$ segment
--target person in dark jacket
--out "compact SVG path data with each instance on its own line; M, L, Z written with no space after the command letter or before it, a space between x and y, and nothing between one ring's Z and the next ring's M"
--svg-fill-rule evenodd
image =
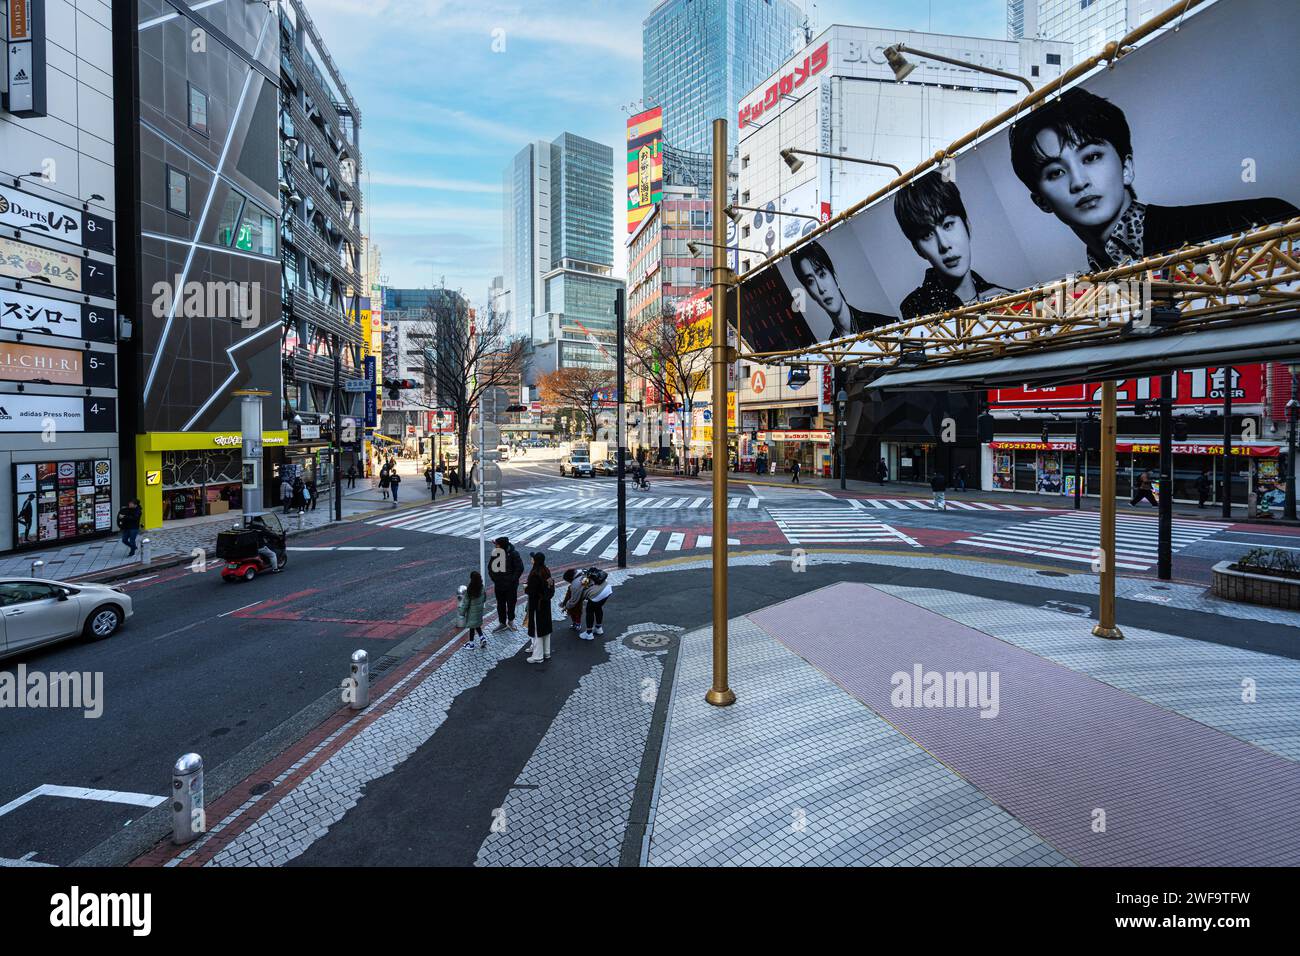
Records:
M506 536L502 536L494 540L495 546L489 561L489 574L496 592L498 612L498 631L513 629L517 605L519 584L524 571L522 558Z
M134 556L137 549L137 541L140 529L142 514L142 509L137 499L131 498L119 510L117 517L118 526L122 533L121 542L129 548L129 555Z
M932 477L930 482L933 494L933 498L934 510L946 510L946 500L945 495L947 487L947 480L945 475L940 472L936 472Z
M452 493L459 494L461 486L460 478L457 469L454 467L450 469L448 477Z
M1196 487L1198 495L1198 508L1204 508L1211 492L1211 482L1208 469L1202 469L1199 476L1196 481Z
M877 472L879 483L882 487L888 479L889 469L886 461L883 457L879 460Z
M1177 248L1246 231L1254 226L1282 221L1300 215L1295 206L1281 199L1266 197L1183 206L1161 206L1139 203L1133 185L1136 172L1129 125L1123 111L1104 98L1077 87L1047 101L1019 119L1010 132L1011 165L1030 192L1033 203L1068 226L1085 245L1090 272L1101 271Z
M355 488L355 483L357 475L357 470L355 465L350 465L347 475L349 489Z
M304 494L305 484L300 475L294 478L292 486L292 507L301 513L305 508L306 499Z
M280 489L284 514L288 514L291 508L293 500L293 484L288 476L284 475L281 482Z
M1153 492L1153 488L1149 471L1144 470L1139 477L1135 485L1133 496L1131 500L1131 505L1135 506L1142 500L1149 500L1152 506L1158 506L1157 500Z
M389 489L392 495L393 507L397 506L399 491L399 487L402 480L401 475L394 469L389 477Z
M551 657L550 645L553 628L551 609L555 588L551 573L545 564L545 555L539 552L532 555L532 565L525 588L527 602L526 613L529 636L533 638L530 656L526 659L530 663L539 663Z
M792 461L790 469L792 476L792 483L800 483L801 464L799 460L796 459Z
M962 492L966 491L967 487L967 467L963 464L957 467L955 477L956 490Z

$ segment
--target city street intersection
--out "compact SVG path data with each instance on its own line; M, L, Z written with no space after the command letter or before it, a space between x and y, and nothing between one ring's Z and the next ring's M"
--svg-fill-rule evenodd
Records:
M478 512L464 495L372 512L292 538L286 572L234 587L185 565L126 580L138 614L109 642L58 646L23 659L29 668L103 671L107 706L97 721L68 710L15 710L0 745L0 860L12 865L561 864L599 865L764 864L1256 865L1300 862L1300 727L1299 613L1226 603L1207 594L1208 566L1260 542L1300 544L1292 528L1177 519L1173 581L1154 578L1154 520L1126 514L1118 605L1127 640L1104 642L1088 633L1096 610L1094 513L1044 505L1036 496L957 494L941 514L911 486L845 492L734 478L728 497L733 708L708 708L711 509L706 481L653 475L649 491L628 490L628 571L610 571L615 588L602 641L579 642L557 616L556 656L541 668L526 665L522 632L498 632L490 594L487 649L464 649L453 616L455 589L478 564ZM485 511L487 537L508 535L523 554L544 550L552 571L613 564L615 481L559 479L552 461L507 463L504 507ZM971 708L901 709L891 697L891 677L917 669L1000 674L992 720ZM205 758L208 832L186 847L173 846L164 796L174 758L191 750ZM355 649L369 653L373 702L359 713L342 705L338 688ZM1218 808L1213 828L1202 821L1204 799Z

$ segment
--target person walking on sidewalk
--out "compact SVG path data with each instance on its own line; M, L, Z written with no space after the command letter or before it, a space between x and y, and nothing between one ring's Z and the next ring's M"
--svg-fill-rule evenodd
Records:
M449 476L449 480L452 493L459 494L461 485L459 475L457 469L454 467L450 469Z
M142 514L142 510L137 500L133 498L127 501L119 510L117 517L118 525L122 533L121 542L128 547L130 556L134 556L137 548L137 539L139 534Z
M284 514L288 514L291 510L293 494L293 485L286 473L282 478L280 490Z
M800 483L801 464L797 459L791 462L792 483L796 484Z
M431 490L433 481L433 469L431 465L424 470L424 475L426 483L426 488Z
M886 460L882 457L879 462L878 467L878 476L879 484L883 487L888 479L888 466Z
M940 472L936 472L932 477L930 482L933 494L933 500L934 510L946 510L946 505L945 494L947 487L947 481L945 476Z
M524 571L522 558L506 536L496 538L494 542L495 547L490 557L489 572L496 593L498 613L498 631L513 630L517 604L519 583Z
M1198 508L1204 508L1209 497L1210 497L1211 485L1208 469L1202 469L1199 476L1196 481L1196 488L1198 496Z
M397 507L399 487L402 479L399 473L394 469L389 478L389 487L392 495L393 507Z
M961 464L956 470L955 476L956 490L960 492L965 492L967 488L966 479L967 470L965 465Z
M300 513L304 510L305 504L305 484L301 476L295 476L292 485L292 507Z
M1145 499L1150 501L1153 507L1158 507L1157 501L1153 493L1153 489L1149 471L1144 470L1138 478L1131 501L1131 506L1137 506L1140 501Z
M555 588L551 573L545 564L545 555L540 552L532 553L532 565L525 588L527 631L533 640L530 655L526 661L530 663L539 663L551 657L550 645L553 626L551 611Z
M468 586L463 586L459 589L458 602L458 612L461 626L468 628L468 639L464 647L473 648L477 636L479 648L486 648L487 642L482 628L486 597L482 578L478 571L473 571L470 575Z
M350 465L347 475L348 481L348 488L351 489L355 488L355 484L357 475L357 470L355 465Z
M586 629L579 634L580 639L589 641L604 635L603 622L603 610L605 604L612 594L612 586L607 579L607 572L598 568L591 568L586 571L582 580L583 588L581 599L586 602Z
M432 499L436 500L438 494L441 492L445 495L443 470L441 464L433 472L431 488L432 495Z
M567 589L561 604L562 609L567 613L572 629L575 633L581 631L582 613L582 599L583 585L574 568L568 568L563 575L563 579L567 584Z

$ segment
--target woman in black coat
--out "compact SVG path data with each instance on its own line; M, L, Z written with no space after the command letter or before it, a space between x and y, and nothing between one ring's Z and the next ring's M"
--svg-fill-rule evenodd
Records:
M551 605L555 590L551 573L545 564L545 555L539 552L532 555L532 565L525 588L527 600L528 633L533 639L530 656L526 659L530 663L539 663L551 657L550 643L552 628Z

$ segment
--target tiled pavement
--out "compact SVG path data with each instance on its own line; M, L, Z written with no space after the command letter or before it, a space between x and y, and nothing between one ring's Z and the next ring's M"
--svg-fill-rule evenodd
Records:
M649 865L861 865L865 866L1068 865L1069 861L967 782L942 765L748 619L730 622L731 680L744 697L731 708L705 706L696 690L709 685L711 666L710 630L704 629L683 637L651 837L644 862Z
M1300 765L928 609L864 584L844 582L751 614L750 619L1067 854L1074 861L1091 865L1294 865L1300 862ZM910 681L916 673L980 675L981 681L998 679L991 701L949 700L940 691L935 700L898 702L900 677ZM1238 679L1218 647L1206 646L1201 674L1183 680L1181 690L1214 690L1244 712L1255 705L1241 701ZM1070 616L1037 611L1035 624L1050 630L1071 622ZM997 621L1018 619L1018 611L988 600L984 610ZM1300 675L1300 663L1279 660L1275 677ZM1109 826L1099 833L1091 824L1099 808L1107 815ZM1206 826L1206 807L1213 807L1214 826Z

